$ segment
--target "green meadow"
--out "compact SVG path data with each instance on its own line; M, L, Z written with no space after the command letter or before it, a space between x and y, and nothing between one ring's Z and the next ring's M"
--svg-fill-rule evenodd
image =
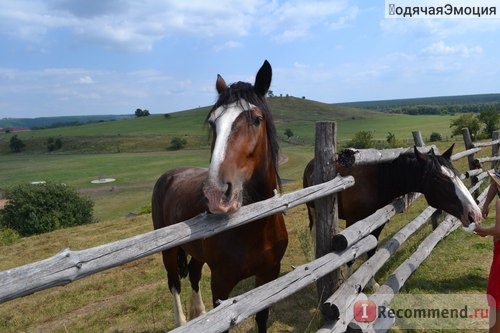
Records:
M0 239L0 271L50 257L65 248L80 250L132 236L152 230L151 218L148 214L138 215L149 203L154 182L166 170L180 165L207 166L209 162L209 133L204 121L209 108L205 107L171 114L167 119L162 115L16 133L28 145L22 153L9 153L8 143L13 133L0 133L0 189L19 183L46 180L54 180L74 187L94 200L96 223L25 238ZM166 286L165 274L159 254L52 289L0 304L0 332L163 332L174 328L171 297ZM281 144L281 151L289 160L280 167L280 176L288 180L282 189L287 193L300 188L303 169L313 156L315 121L338 121L338 139L341 145L349 140L358 131L371 131L376 140L384 141L389 132L407 146L412 145L412 131L420 130L427 143L431 132L440 133L445 140L436 144L441 151L456 143L456 152L464 150L461 138L452 138L449 126L454 116L413 116L381 113L327 104L290 97L270 99ZM492 251L491 240L468 234L459 229L439 244L435 251L402 289L402 293L484 293ZM274 305L269 319L270 332L315 332L319 324L319 314L315 286L309 286L300 292ZM306 209L302 206L291 210L285 216L290 242L282 264L283 273L313 259L312 239L309 233ZM432 230L428 224L402 247L376 277L380 283L410 254L414 252L420 241ZM381 235L381 240L386 240L425 207L425 200L420 199L408 211L393 218ZM206 308L211 308L209 269L205 266L202 282L202 287ZM49 153L46 149L46 142L49 137L61 138L63 145L61 150ZM187 142L185 149L174 151L168 148L173 137L183 137ZM252 288L253 280L246 280L239 284L233 294L239 294ZM232 331L237 332L251 332L253 325L251 318ZM182 296L186 310L190 293L188 281L184 280ZM104 184L91 184L96 178L115 178L115 182ZM455 164L462 173L468 169L463 158ZM286 129L291 129L295 136L289 141L284 134ZM489 156L492 150L485 147L479 156ZM489 218L484 223L490 224L494 221Z

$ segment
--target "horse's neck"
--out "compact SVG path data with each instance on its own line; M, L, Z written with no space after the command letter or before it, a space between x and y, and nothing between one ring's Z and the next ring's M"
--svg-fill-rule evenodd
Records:
M405 159L401 158L400 160L396 160L392 163L389 163L388 172L384 171L383 174L387 179L386 183L390 185L391 191L393 191L394 198L411 192L420 192L420 186L421 172L417 160Z
M264 200L269 198L273 196L275 191L277 190L279 191L278 177L275 172L272 166L269 166L269 169L266 170L265 168L255 173L251 180L247 185L246 193L245 198L246 204L250 203Z

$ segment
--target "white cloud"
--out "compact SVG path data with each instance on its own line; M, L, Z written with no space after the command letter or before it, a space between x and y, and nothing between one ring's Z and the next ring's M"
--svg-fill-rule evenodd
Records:
M357 8L348 6L348 0L326 1L317 0L313 1L300 0L281 3L275 2L269 3L263 0L242 0L235 2L231 0L207 1L202 0L180 1L169 0L163 1L146 0L141 2L116 0L99 1L55 0L50 2L41 0L0 1L0 33L15 38L39 43L48 42L45 38L50 31L57 29L66 29L81 41L93 43L105 48L141 52L151 51L155 43L164 38L181 34L190 34L200 38L218 36L245 36L254 30L271 36L280 41L288 41L307 36L313 28L319 25L328 26L332 29L338 29L357 16Z
M236 41L231 41L233 40L229 41L228 41L220 45L217 45L213 47L214 51L219 52L225 50L241 48L244 46L243 43Z
M447 45L442 41L433 43L433 44L423 49L421 53L436 56L448 56L453 55L468 58L468 57L481 54L483 50L480 46L468 47L464 45Z
M94 83L94 81L90 76L86 75L87 76L80 77L78 81L78 83L83 84L90 84Z
M274 2L268 6L263 12L269 14L264 14L259 21L259 25L265 34L272 35L275 40L281 42L286 42L309 35L314 28L318 26L326 26L332 29L338 29L347 25L347 22L356 18L358 12L357 7L349 6L348 1L341 1L291 1L280 4Z

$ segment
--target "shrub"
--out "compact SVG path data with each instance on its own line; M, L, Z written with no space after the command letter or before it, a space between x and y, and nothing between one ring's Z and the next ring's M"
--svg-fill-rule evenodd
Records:
M24 142L20 139L19 139L17 135L13 135L10 140L9 147L12 152L19 153L25 146Z
M368 148L372 148L374 143L373 136L371 132L367 131L360 131L355 133L353 138L349 143L348 141L348 146L354 148L363 149Z
M430 142L433 142L442 141L442 137L441 134L437 133L438 132L433 132L432 134L431 132L430 138Z
M82 197L73 189L65 185L52 182L44 184L23 184L11 187L6 192L6 198L9 200L4 209L0 211L0 228L8 228L14 230L22 236L27 236L52 231L57 229L89 223L93 221L92 213L93 209L93 202L88 198Z
M55 138L49 137L47 140L47 148L49 152L50 152L61 149L62 147L62 142L61 138L53 139Z
M184 139L178 137L174 137L171 141L171 149L175 150L179 150L183 148L187 143L188 142Z

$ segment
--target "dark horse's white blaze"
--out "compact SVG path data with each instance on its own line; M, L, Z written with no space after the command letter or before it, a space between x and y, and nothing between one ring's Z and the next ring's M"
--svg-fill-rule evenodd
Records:
M462 214L460 219L463 226L466 227L471 223L476 222L480 222L482 217L480 209L469 191L459 177L455 173L454 171L444 166L441 167L442 172L445 176L449 177L451 182L454 186L455 192L460 202L464 205Z

